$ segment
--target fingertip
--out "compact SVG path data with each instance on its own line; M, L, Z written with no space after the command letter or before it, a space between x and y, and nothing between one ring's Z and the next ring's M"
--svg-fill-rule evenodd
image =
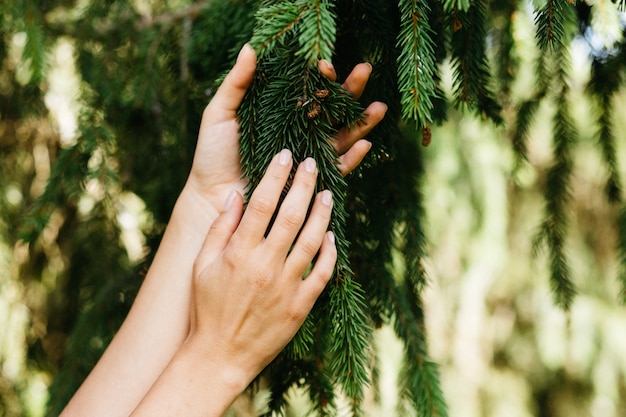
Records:
M369 151L372 147L372 142L369 142L371 141L365 139L361 139L361 143L363 143L362 147L363 146L365 150L365 153L369 152Z
M360 63L356 65L346 79L343 84L343 88L351 94L356 99L360 98L367 83L371 74L373 68L370 63L364 62L366 63Z
M329 281L333 274L337 259L337 254L336 239L334 233L331 231L327 231L321 246L319 256L315 265L318 269L320 278L326 283Z
M222 209L222 213L223 212L229 211L232 206L234 201L237 197L238 193L236 190L232 190L229 194L226 200Z
M332 207L333 201L333 196L331 191L329 190L323 190L320 194L320 198L323 204L329 207Z
M388 106L386 103L379 101L374 101L369 105L365 112L368 114L374 113L379 115L384 116L388 110Z
M239 78L240 84L246 87L252 79L256 68L256 53L254 49L246 42L241 49L237 57L235 65L233 68L232 72L239 74Z
M328 231L325 236L328 241L334 246L336 245L336 239L334 234L332 231Z
M284 166L289 166L292 161L292 155L291 151L287 149L283 149L275 157L279 165Z
M233 118L246 92L254 77L256 69L256 54L253 48L249 44L245 44L241 49L236 60L235 64L227 75L210 102L205 109L203 117L212 118L214 123Z
M324 76L325 76L332 81L336 81L337 76L334 67L332 63L324 59L323 59L318 62L318 67Z
M248 43L245 43L240 50L236 61L237 63L242 62L246 63L251 61L253 59L256 64L256 52L252 46Z
M236 190L232 190L225 201L220 216L223 220L221 221L228 221L230 224L235 218L237 223L240 218L243 211L243 195Z
M234 190L230 192L225 202L222 210L218 216L211 225L202 245L201 253L214 253L221 250L226 246L239 225L243 212L243 197L238 191Z
M339 158L340 163L339 168L343 176L345 176L351 172L360 164L372 147L372 142L365 139L360 139L344 154Z
M313 304L317 298L322 292L332 277L335 269L337 258L337 252L334 233L332 231L328 231L325 235L320 248L318 257L310 273L303 282L303 285L308 288L309 294L311 298L310 303Z

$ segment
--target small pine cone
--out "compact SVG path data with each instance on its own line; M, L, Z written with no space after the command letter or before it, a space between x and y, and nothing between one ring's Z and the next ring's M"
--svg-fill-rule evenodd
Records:
M429 126L426 126L422 131L422 144L425 148L426 147L431 143L432 138L432 134L431 130Z
M321 110L321 106L319 103L315 102L314 102L312 103L311 104L311 110L307 113L307 117L310 119L314 119L315 118L320 114Z
M328 89L324 89L320 90L317 90L314 94L316 98L322 99L328 97L330 93Z

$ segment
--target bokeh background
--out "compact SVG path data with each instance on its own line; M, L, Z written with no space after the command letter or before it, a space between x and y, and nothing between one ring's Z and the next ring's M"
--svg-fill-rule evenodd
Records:
M611 1L589 1L598 11L594 35L574 37L568 48L571 60L569 99L580 138L575 146L566 248L579 294L568 312L555 305L549 282L548 260L543 252L534 250L533 242L543 214L546 173L552 161L551 124L554 108L543 103L529 130L528 161L520 163L509 146L514 106L504 108L505 123L499 127L474 115L452 110L446 123L432 128L432 143L422 151L426 171L422 191L425 197L429 284L424 297L430 354L439 364L450 417L617 417L626 415L626 308L621 302L617 248L619 239L618 208L607 201L604 191L607 173L597 149L595 110L586 90L594 54L621 40L625 19ZM144 200L123 186L127 172L116 172L124 164L96 152L88 162L98 175L65 196L76 204L49 212L48 224L35 242L23 243L24 219L52 175L60 150L75 145L80 124L103 126L95 141L109 134L97 111L86 117L83 109L97 107L84 83L92 71L113 71L119 88L125 88L125 70L115 57L135 52L127 42L110 56L111 69L92 68L76 59L75 46L79 36L105 36L107 20L94 21L92 34L55 31L69 21L78 20L87 1L31 2L3 2L0 55L0 416L45 416L51 384L70 385L76 381L59 380L57 374L68 349L69 326L102 326L102 334L110 334L116 324L72 320L68 306L90 297L89 289L73 294L67 279L69 269L115 275L118 270L134 271L137 286L149 256L148 249L162 230L165 208L147 207ZM375 330L380 359L379 394L369 407L371 415L396 416L398 370L402 368L402 347L389 328ZM533 89L534 60L537 54L533 18L523 2L514 17L516 54L522 63L511 92L511 101L524 100ZM626 178L626 92L623 87L612 103L620 178ZM171 15L192 3L172 0L165 5L140 0L129 2L137 16ZM133 296L113 290L101 296L110 297L109 308L123 316ZM90 241L121 240L123 252L94 253ZM45 30L37 31L8 12L9 5L24 8L23 20L46 18ZM88 366L108 342L106 336L82 342L93 343L93 355L75 366ZM151 66L151 58L165 67L173 63L149 53L135 60ZM452 75L448 63L441 66L448 95L452 89ZM292 415L298 415L303 394L294 391ZM184 29L160 42L184 42ZM176 172L171 188L178 187L186 172ZM116 279L109 276L94 282L106 285ZM135 25L151 25L147 17ZM183 27L187 19L171 21ZM129 91L127 100L139 100ZM168 79L155 81L158 88Z

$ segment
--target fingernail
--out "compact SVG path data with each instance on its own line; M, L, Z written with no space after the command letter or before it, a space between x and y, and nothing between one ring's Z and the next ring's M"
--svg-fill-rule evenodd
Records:
M372 147L372 143L369 141L364 139L365 142L368 146L368 150L367 148L368 152L371 148Z
M373 70L373 67L371 63L367 62L364 63L370 67L370 74Z
M332 231L328 231L330 232L327 232L328 238L331 243L335 244L335 236L333 232Z
M310 157L307 157L303 162L305 170L310 173L315 173L316 169L316 163L314 159Z
M286 166L288 165L291 159L291 152L287 149L283 149L279 154L279 156L278 161L279 165Z
M237 191L233 190L229 193L229 194L224 204L222 211L228 211L231 207L237 194L238 194Z
M321 194L321 199L322 203L328 206L330 206L332 203L333 199L332 192L328 190L324 190Z
M252 47L247 43L243 45L243 46L240 50L237 57L237 61L239 61L241 57L244 53L244 51L252 49Z
M324 65L329 69L334 69L334 67L332 63L324 59L323 58L320 62Z

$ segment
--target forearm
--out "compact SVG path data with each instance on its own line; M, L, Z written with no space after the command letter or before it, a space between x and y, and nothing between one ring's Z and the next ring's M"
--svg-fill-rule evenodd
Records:
M199 416L206 417L216 417L223 416L231 404L250 382L254 376L228 364L223 360L207 353L207 346L195 346L186 342L176 354L151 389L144 397L131 416L136 417L182 416L191 417Z
M127 318L100 360L74 397L64 412L63 416L84 415L128 416L168 364L187 336L189 328L189 310L191 291L191 281L193 264L208 230L217 213L212 207L199 201L190 193L183 191L177 203L156 255Z

